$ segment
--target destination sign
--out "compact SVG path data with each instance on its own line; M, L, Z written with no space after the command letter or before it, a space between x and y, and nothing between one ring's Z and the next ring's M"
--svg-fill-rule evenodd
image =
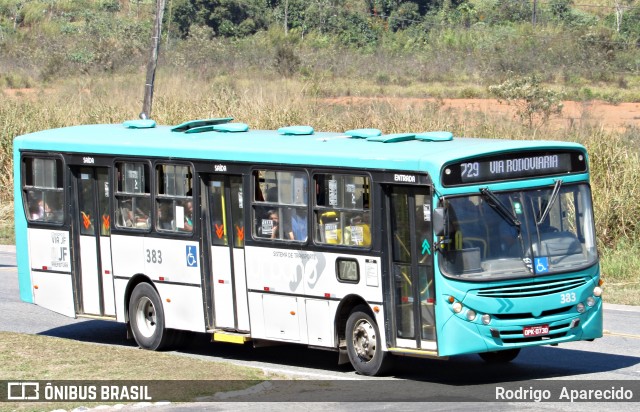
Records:
M452 186L486 182L504 181L532 177L551 176L572 173L581 173L586 172L586 159L583 153L576 151L569 152L565 151L537 151L524 153L512 154L470 159L445 166L442 173L442 182L444 186Z

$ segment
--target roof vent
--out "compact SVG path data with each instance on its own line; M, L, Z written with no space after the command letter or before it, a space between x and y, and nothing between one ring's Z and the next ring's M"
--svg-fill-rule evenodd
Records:
M364 128L362 129L356 129L345 131L345 135L349 136L353 138L361 138L366 139L372 137L381 136L382 132L378 129L370 128Z
M131 120L123 122L123 126L130 129L140 129L153 128L156 126L156 122L154 120L148 119L137 119L135 120Z
M185 134L198 133L212 131L230 133L245 132L249 130L249 126L244 123L226 123L224 124L218 124L202 126L189 129L184 132Z
M310 135L314 134L314 129L310 126L289 126L287 127L283 127L278 129L277 133L283 135Z
M416 139L423 141L435 142L442 141L450 141L453 139L453 135L451 132L443 131L436 131L432 132L426 132L415 135Z
M226 118L222 118L204 119L188 121L173 127L172 126L171 132L185 132L190 129L199 128L201 127L217 125L231 122L233 119L231 116Z
M400 133L396 134L392 134L379 136L369 137L366 139L367 141L387 143L393 143L406 141L415 140L416 135L411 133Z

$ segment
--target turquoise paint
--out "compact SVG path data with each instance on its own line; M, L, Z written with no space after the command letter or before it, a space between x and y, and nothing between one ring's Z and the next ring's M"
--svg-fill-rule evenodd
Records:
M314 134L314 129L310 126L289 126L283 127L278 129L277 133L281 135L310 135Z
M14 166L14 208L16 252L20 298L23 302L33 303L33 292L30 272L27 231L27 223L22 200L20 149L22 146L22 140L18 137L14 142L13 162Z
M355 138L367 138L371 137L380 136L382 135L382 132L378 129L374 129L371 128L367 129L356 129L345 131L345 135Z
M439 141L449 141L453 140L453 135L451 132L443 131L436 131L432 132L427 132L416 134L416 139L424 141L434 142Z
M171 132L171 127L159 126L149 129L129 129L119 125L86 125L44 131L25 135L25 147L58 152L129 155L146 157L166 157L223 161L239 161L253 164L260 163L346 167L361 169L382 169L429 173L433 177L436 190L441 194L448 194L476 192L480 186L469 186L445 189L441 186L437 177L445 163L468 157L506 152L514 150L570 148L584 150L579 144L548 141L516 141L485 139L457 138L451 141L437 142L428 142L413 140L381 145L368 142L364 139L354 139L338 133L316 133L312 135L280 135L275 131L251 130L245 133L229 134L206 132L195 135ZM492 189L499 190L527 185L540 185L547 181L553 183L553 179L535 179L492 184ZM206 120L185 123L184 129L206 126ZM228 123L230 118L210 120ZM575 179L574 175L566 179ZM589 177L585 174L580 179Z
M225 118L219 118L201 119L188 121L172 127L171 130L174 132L183 132L190 129L199 127L208 126L227 123L235 119L231 117L227 117Z
M123 122L123 126L127 128L136 129L140 129L153 128L156 126L156 122L154 120L148 119L141 119L137 120L131 120Z
M415 134L401 133L393 134L369 137L365 140L372 142L393 143L403 142L406 141L415 140Z

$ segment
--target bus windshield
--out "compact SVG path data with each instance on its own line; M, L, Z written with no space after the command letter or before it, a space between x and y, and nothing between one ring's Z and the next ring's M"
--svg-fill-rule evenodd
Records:
M445 275L474 280L511 278L550 274L575 270L595 263L597 259L595 233L590 188L585 184L563 185L558 180L555 185L543 188L502 192L494 192L487 188L481 189L478 194L447 198L445 202L448 218L450 242L442 249L443 257L441 266Z

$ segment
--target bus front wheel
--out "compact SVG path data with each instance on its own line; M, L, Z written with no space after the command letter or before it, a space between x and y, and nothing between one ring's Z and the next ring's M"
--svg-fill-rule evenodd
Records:
M351 312L346 324L346 336L347 350L350 361L357 372L361 374L371 376L383 374L387 370L390 365L389 353L383 352L379 330L376 321L368 314L368 307L364 305L360 305Z
M479 356L485 361L489 363L506 363L510 362L516 358L520 352L520 348L516 348L514 349L510 349L499 351L479 353Z
M141 348L151 350L160 350L165 347L170 339L170 331L165 328L163 307L159 296L155 289L147 283L140 283L134 289L131 295L129 303L129 318L131 327L135 340Z

